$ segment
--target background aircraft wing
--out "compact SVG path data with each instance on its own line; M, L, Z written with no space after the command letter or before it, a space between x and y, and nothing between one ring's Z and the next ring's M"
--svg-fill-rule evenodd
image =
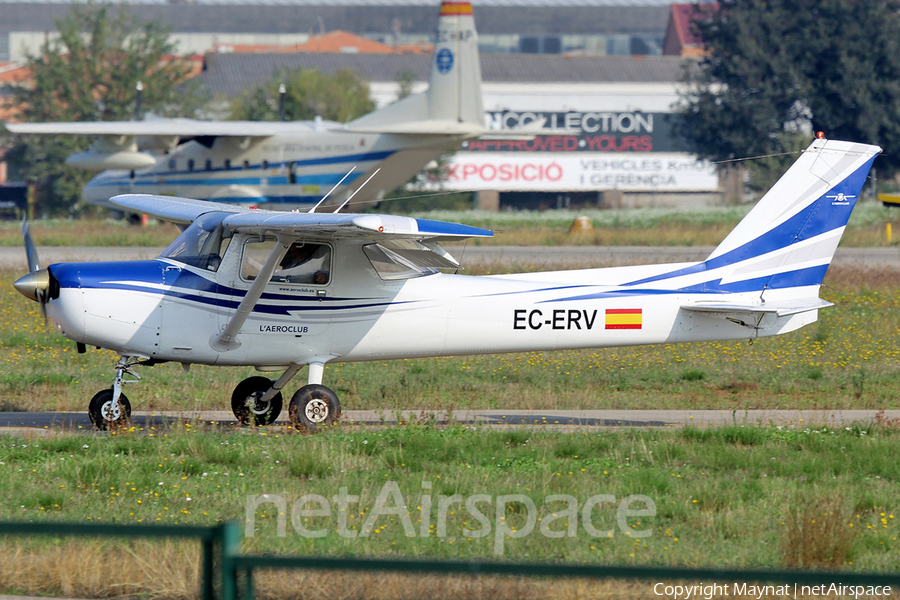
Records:
M187 138L209 136L242 137L267 137L279 134L306 133L315 130L315 124L306 121L288 122L214 121L205 121L190 119L152 119L142 121L86 122L5 123L6 129L13 133L30 134L65 134L70 135L172 137ZM327 126L334 125L328 121Z

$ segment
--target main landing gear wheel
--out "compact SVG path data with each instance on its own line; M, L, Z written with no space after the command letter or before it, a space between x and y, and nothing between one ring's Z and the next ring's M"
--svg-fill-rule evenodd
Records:
M131 407L129 400L124 393L120 393L118 401L114 406L112 401L113 397L113 389L99 391L91 400L89 406L89 415L92 422L99 430L115 429L127 426L130 419Z
M283 398L280 391L269 401L261 402L260 398L271 388L273 381L261 376L255 376L246 379L239 383L233 392L231 405L233 413L241 425L246 426L251 425L264 426L273 423L281 413L283 404Z
M316 433L320 427L333 425L339 418L341 414L340 403L336 394L326 386L315 384L310 384L301 388L292 396L289 406L289 414L291 422L295 428L304 433Z

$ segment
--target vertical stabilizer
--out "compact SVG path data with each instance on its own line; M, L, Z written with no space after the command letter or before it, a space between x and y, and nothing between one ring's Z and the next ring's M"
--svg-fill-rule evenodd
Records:
M882 149L876 146L834 140L816 139L706 260L695 265L631 283L645 285L659 285L664 280L671 289L704 292L764 292L821 285L823 279L876 156Z
M756 276L765 286L772 285L770 279L794 280L794 284L819 284L831 260L875 158L881 149L875 146L833 140L817 139L811 145L707 259L707 266L733 265L731 278Z
M429 118L439 120L451 119L461 122L483 125L483 112L481 85L481 75L477 36L471 3L467 1L444 1L441 6L430 76L428 94Z
M428 90L421 94L415 94L353 121L347 125L348 130L390 133L430 133L460 135L470 135L482 132L484 125L480 62L477 37L471 3L467 1L443 1L441 8L431 65Z

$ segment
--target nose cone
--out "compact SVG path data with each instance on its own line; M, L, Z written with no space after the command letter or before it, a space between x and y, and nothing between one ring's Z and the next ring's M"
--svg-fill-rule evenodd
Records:
M39 301L41 297L46 298L46 294L50 284L49 270L45 269L41 269L25 275L13 283L15 289L28 298L35 301Z

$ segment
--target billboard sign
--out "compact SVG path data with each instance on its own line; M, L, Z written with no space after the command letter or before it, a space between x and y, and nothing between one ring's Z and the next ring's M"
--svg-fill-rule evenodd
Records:
M643 155L589 155L578 153L458 152L443 166L442 189L464 191L494 190L503 191L596 191L613 190L651 192L713 191L718 190L718 179L715 166L692 155L680 153L658 153Z
M487 111L485 115L485 127L494 131L512 130L543 121L543 129L547 130L547 135L539 135L529 140L473 140L464 146L463 151L470 152L677 152L681 151L672 134L671 114L634 112L595 112Z

